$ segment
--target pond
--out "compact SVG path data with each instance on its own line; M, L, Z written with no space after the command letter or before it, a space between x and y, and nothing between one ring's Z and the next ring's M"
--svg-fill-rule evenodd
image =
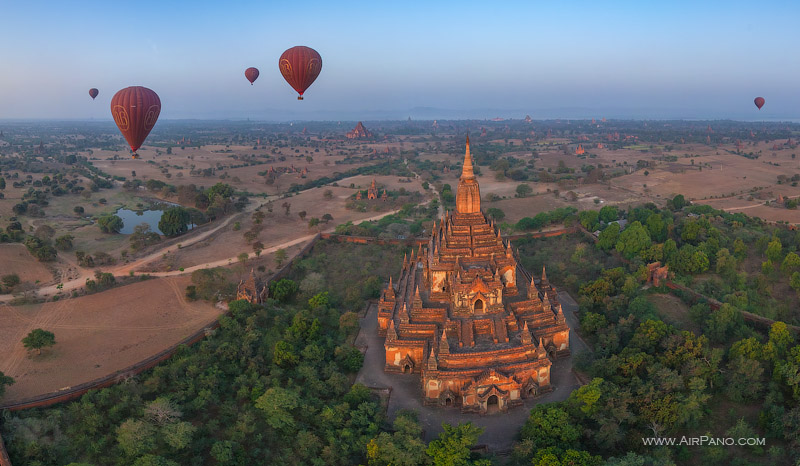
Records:
M135 211L127 209L119 209L115 214L123 220L124 224L120 232L123 234L131 234L136 226L146 222L150 227L151 231L158 233L159 235L163 235L163 232L158 228L158 224L164 211L162 210L152 209ZM189 229L191 229L195 226L193 225L189 225Z

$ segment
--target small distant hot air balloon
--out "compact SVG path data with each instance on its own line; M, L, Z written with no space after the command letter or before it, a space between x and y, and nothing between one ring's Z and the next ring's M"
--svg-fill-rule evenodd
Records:
M133 86L118 91L112 98L110 107L113 118L120 131L129 144L133 152L132 156L134 159L138 158L137 152L156 123L161 109L161 103L157 94L150 89L140 86Z
M98 89L94 88L92 88L89 90L89 94L93 100L96 98L99 93Z
M279 68L284 78L299 94L298 100L303 100L303 94L308 87L317 79L322 67L322 60L320 55L313 49L303 46L295 46L285 51L281 56L279 60Z
M756 105L759 110L762 108L765 103L765 99L762 97L756 97L754 100L755 105Z
M254 67L250 67L245 70L245 76L248 81L253 85L254 81L258 78L260 73L258 69Z

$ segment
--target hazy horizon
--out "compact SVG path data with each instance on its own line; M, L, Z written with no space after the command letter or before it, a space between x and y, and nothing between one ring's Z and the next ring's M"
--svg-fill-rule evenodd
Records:
M800 119L800 97L793 79L800 71L800 63L785 51L800 40L800 32L793 22L800 5L790 2L667 2L643 5L635 2L577 2L567 5L512 2L496 5L468 2L383 4L374 2L270 4L250 1L222 5L211 2L139 2L136 7L91 1L67 3L41 0L6 6L0 21L0 37L13 46L3 51L4 72L0 75L0 119L93 119L111 121L109 102L116 90L132 85L145 85L160 94L163 119L291 121L295 120L446 119L524 118L527 113L534 119L729 119L745 121L788 121ZM323 57L323 71L301 103L277 71L277 59L286 48L303 44L317 49ZM242 74L251 65L262 71L253 87ZM766 97L766 106L759 112L752 103L755 96ZM101 90L95 102L86 93L91 86Z

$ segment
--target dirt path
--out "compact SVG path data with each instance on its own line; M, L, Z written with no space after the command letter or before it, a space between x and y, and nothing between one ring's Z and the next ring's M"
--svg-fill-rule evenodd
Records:
M174 245L165 247L132 262L107 269L106 272L119 276L129 275L132 271L136 275L135 269L159 259L166 253L178 247ZM39 288L36 293L42 297L48 296L61 292L67 292L81 288L85 285L86 280L94 277L93 271L84 270L80 276L59 285L52 285ZM164 277L188 274L200 269L231 265L238 261L238 255L229 258L198 264L178 270L166 272L149 272L148 275L158 277ZM204 240L224 227L241 215L232 215L214 228L197 235L180 244L182 248L187 247ZM282 242L271 246L261 252L267 254L309 241L317 234L315 233ZM398 208L360 221L374 221L399 212ZM257 209L258 203L251 203L243 213L249 212ZM13 299L13 295L0 295L0 303ZM331 227L321 232L333 232L336 227ZM256 257L255 253L248 253L248 259Z
M93 271L84 269L67 260L68 264L74 265L76 269L81 270L79 276L70 280L61 283L42 287L36 290L39 296L47 296L62 292L69 292L80 288L84 286L87 279L91 279L95 276ZM167 246L134 261L105 270L117 276L126 275L136 268L140 267L160 258L166 253L173 249L177 249L177 245ZM213 228L188 238L181 243L181 247L187 247L204 240L228 225L235 219L239 218L244 214L255 210L262 204L257 202L251 202L241 213L234 215L228 217ZM13 295L0 295L0 303L13 299Z

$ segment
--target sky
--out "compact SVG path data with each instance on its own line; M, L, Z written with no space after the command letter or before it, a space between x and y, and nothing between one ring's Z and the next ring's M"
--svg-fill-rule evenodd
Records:
M505 1L501 2L443 1L218 1L83 1L3 0L0 9L0 119L82 119L111 120L109 102L115 91L134 84L148 87L160 94L163 119L354 120L421 118L561 118L661 118L771 120L800 120L799 1ZM315 48L323 58L322 72L301 103L279 73L277 63L282 51L297 44ZM254 65L262 74L252 87L245 79L244 70ZM761 112L752 103L759 94L767 100ZM87 94L91 86L101 90L95 102Z

